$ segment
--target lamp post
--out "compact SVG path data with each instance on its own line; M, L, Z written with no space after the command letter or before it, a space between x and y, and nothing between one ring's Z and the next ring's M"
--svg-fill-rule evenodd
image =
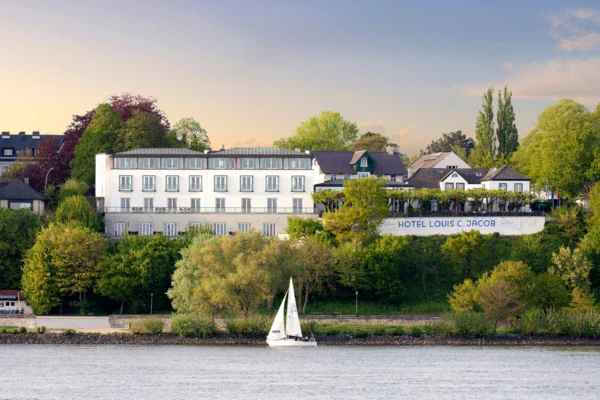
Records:
M47 182L49 174L54 168L55 167L53 167L49 169L46 175L45 180L45 184L44 189L48 188L47 187Z
M358 289L356 292L355 290L356 298L356 316L358 316L358 292L359 294Z
M153 312L153 293L151 293L151 298L150 313L152 316Z

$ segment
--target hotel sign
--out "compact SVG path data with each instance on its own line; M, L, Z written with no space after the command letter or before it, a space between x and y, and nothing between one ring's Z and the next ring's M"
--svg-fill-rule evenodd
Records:
M545 222L545 218L540 216L524 217L520 216L518 217L450 217L394 218L385 219L380 227L380 234L389 234L397 236L406 235L424 236L437 235L450 235L472 230L476 230L484 234L497 233L510 236L534 234L543 230Z

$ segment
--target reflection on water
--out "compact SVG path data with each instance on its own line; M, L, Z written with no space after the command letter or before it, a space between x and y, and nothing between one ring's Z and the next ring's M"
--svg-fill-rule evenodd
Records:
M0 376L0 399L186 399L190 398L249 399L462 399L591 399L600 397L600 348L566 347L353 347L285 348L275 349L259 346L87 346L65 345L1 345L0 352L3 367Z

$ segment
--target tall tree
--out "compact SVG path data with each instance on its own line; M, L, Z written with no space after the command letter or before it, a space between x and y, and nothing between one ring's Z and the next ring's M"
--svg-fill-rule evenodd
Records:
M465 134L460 130L447 133L443 133L441 138L434 140L425 148L425 153L452 152L451 151L463 156L465 161L467 160L475 146L475 141L471 138L467 138Z
M65 224L73 223L80 226L87 228L93 231L100 231L102 224L100 214L95 212L93 207L86 197L78 195L68 197L62 201L56 210L54 217L55 222Z
M515 122L515 114L512 102L512 93L505 85L504 92L498 91L498 98L497 127L496 134L498 147L497 150L497 157L503 160L508 160L511 156L518 148L519 144L518 135L518 131Z
M475 279L481 276L489 262L489 247L491 240L491 235L482 235L479 231L471 230L473 231L464 232L460 234L449 236L442 247L444 258L454 271L456 276L461 279Z
M587 197L594 183L599 178L585 172L596 169L593 165L600 142L600 119L580 104L568 99L562 99L555 104L545 109L540 115L536 126L529 135L525 137L519 149L514 155L516 165L520 171L532 179L532 183L538 188L551 190L555 189L560 191L562 197L583 195Z
M156 116L146 112L137 110L133 110L132 116L126 121L122 129L118 135L115 147L115 151L122 151L139 148L153 148L170 147L171 143L167 135L167 131Z
M395 143L391 143L389 138L378 133L367 132L359 137L359 138L350 145L349 150L362 151L360 150L373 151L386 151L388 147L397 152L399 146Z
M484 168L493 166L493 164L496 148L494 126L493 97L493 88L490 87L484 94L483 99L482 109L479 113L476 123L476 144L470 161L474 168Z
M200 123L193 118L182 118L174 125L171 132L178 144L186 148L197 151L210 150L211 146L210 140L205 129L200 124Z
M138 94L128 93L124 93L119 95L112 95L109 100L111 106L120 116L123 122L128 121L133 115L134 111L141 111L152 115L157 118L163 128L167 131L170 129L170 124L164 112L157 107L157 99L150 97L146 97Z
M358 135L358 128L355 122L347 121L339 112L323 111L320 115L312 117L297 127L294 135L274 142L274 146L288 149L315 150L347 150L353 141L355 141Z
M108 153L113 151L113 146L121 130L121 120L118 113L108 104L101 104L97 108L91 123L88 126L75 148L75 158L71 161L72 175L75 179L82 181L91 186L95 181L95 155L99 153Z

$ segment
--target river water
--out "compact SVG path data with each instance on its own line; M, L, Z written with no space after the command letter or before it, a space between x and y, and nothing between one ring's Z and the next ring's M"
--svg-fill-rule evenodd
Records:
M361 347L323 346L313 349L275 349L259 346L158 346L0 345L0 399L162 399L275 399L279 400L346 399L545 399L600 399L600 347Z

